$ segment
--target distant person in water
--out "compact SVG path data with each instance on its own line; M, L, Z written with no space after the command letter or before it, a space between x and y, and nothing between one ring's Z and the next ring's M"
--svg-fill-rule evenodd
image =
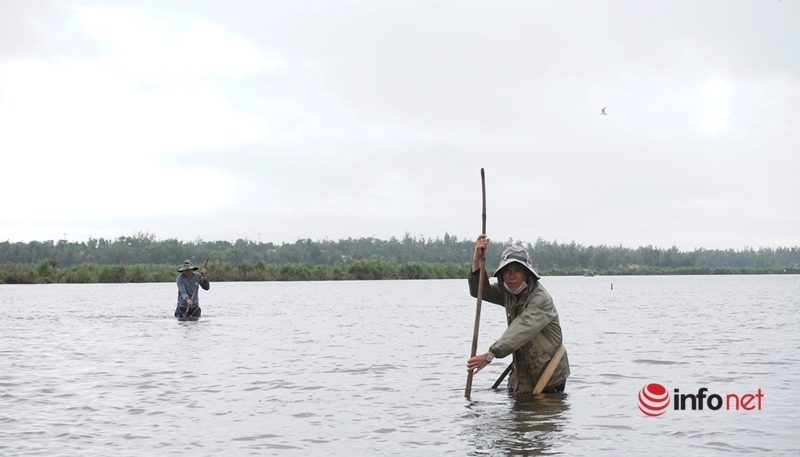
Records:
M209 290L210 284L206 276L206 267L201 268L199 274L195 272L199 268L192 265L191 260L186 260L178 271L182 273L177 277L178 299L177 307L174 313L175 317L201 317L201 310L199 306L199 294L194 294L197 284L205 290Z
M466 368L476 374L495 358L503 358L513 353L513 367L508 383L508 388L516 393L531 393L551 360L562 345L562 333L558 314L551 296L540 283L540 277L533 268L528 252L522 246L512 245L503 251L496 274L497 283L491 285L485 273L481 299L505 307L508 327L498 340L492 344L487 352L468 359ZM560 393L564 391L566 380L570 373L569 364L566 353L564 353L550 379L543 388L542 393ZM477 297L480 269L480 257L489 244L489 239L482 233L476 241L472 271L468 277L471 296Z

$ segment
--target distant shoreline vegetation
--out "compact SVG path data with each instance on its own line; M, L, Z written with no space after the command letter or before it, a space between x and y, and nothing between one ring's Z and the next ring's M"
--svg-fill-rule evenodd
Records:
M418 263L414 262L401 264L375 259L368 259L337 265L317 265L305 263L269 264L262 261L241 263L237 265L219 261L209 262L208 269L209 280L217 282L238 281L319 281L344 280L436 279L467 278L471 264ZM151 264L117 265L82 264L61 268L52 260L45 260L36 265L24 264L10 264L0 265L0 284L83 283L135 283L174 282L179 274L175 265Z
M473 256L474 239L446 235L434 239L406 234L401 238L380 239L372 237L355 239L321 240L302 239L292 243L273 244L249 240L184 242L176 239L157 240L154 234L140 232L130 237L122 236L115 240L89 238L86 242L54 241L0 242L0 283L66 283L161 282L174 281L180 264L187 258L199 265L209 256L210 278L215 281L367 280L372 279L442 279L467 277ZM674 246L668 249L646 246L634 249L621 246L585 246L581 244L550 242L538 238L534 244L510 239L504 242L491 241L487 255L487 269L494 270L503 249L512 244L522 245L527 249L538 272L546 276L582 275L667 275L742 274L800 274L800 247L758 248L680 251Z
M253 263L246 262L236 265L218 261L209 263L209 280L218 282L239 281L320 281L355 280L466 279L472 264L417 263L413 262L400 264L382 260L368 259L341 265L315 265L306 263L292 264L267 264L261 261ZM60 268L54 260L45 260L36 265L24 264L0 264L0 284L95 283L141 283L174 282L177 276L176 266L152 264L115 265L83 264ZM690 267L668 268L648 268L633 267L624 269L592 271L580 269L548 269L539 271L542 276L609 276L632 275L721 275L744 274L800 274L800 268L775 269L765 268L698 268Z

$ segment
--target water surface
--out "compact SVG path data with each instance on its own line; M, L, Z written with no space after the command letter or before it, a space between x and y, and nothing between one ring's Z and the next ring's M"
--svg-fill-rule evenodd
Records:
M465 363L471 344L476 300L468 296L466 280L325 282L214 283L202 296L203 317L198 322L179 322L173 317L175 284L0 286L0 455L92 456L391 455L500 455L645 455L800 454L800 395L794 384L800 375L800 276L671 276L667 277L556 277L543 279L559 310L572 369L565 395L517 398L490 387L509 360L497 360L474 378L472 401L464 399ZM704 386L713 394L764 392L761 411L668 411L654 419L641 414L636 403L640 388L653 381L689 394ZM478 351L483 352L505 329L503 308L484 302Z

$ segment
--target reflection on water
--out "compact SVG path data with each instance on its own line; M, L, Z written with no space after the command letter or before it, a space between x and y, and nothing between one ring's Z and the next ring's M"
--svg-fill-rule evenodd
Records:
M498 402L473 402L468 406L474 427L472 438L474 450L469 455L526 456L552 455L566 425L566 412L569 408L568 393L559 394L537 395L528 394L514 395L509 391L500 391L497 396L502 396L504 401Z

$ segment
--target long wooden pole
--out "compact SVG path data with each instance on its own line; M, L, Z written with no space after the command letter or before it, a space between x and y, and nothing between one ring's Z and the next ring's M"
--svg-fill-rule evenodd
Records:
M559 346L559 347L544 371L534 388L533 394L537 395L541 393L544 389L552 376L558 365L566 350L563 344Z
M481 308L482 304L483 286L485 278L485 249L481 251L479 280L477 294L476 311L472 344L471 349L470 358L475 357L477 350L480 319ZM481 167L482 197L482 234L486 234L486 202L485 179L484 169ZM473 372L469 370L465 390L465 396L469 401L471 398L471 391L473 376Z
M189 298L194 302L198 290L199 284L200 283L195 283L193 290L192 296ZM191 307L187 305L186 309L183 313L183 317L186 318L189 316L189 311Z
M513 360L506 368L497 380L492 386L491 388L493 389L497 389L498 387L513 368Z

